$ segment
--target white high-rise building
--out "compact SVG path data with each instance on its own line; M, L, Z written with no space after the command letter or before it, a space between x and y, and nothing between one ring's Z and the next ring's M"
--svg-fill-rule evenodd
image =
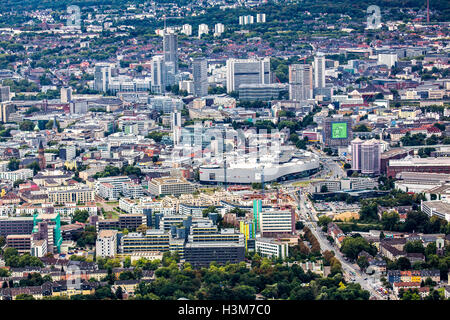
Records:
M199 27L198 32L198 36L200 39L203 34L207 34L209 33L209 29L208 25L204 24L200 24Z
M206 58L196 58L193 62L193 68L194 90L194 95L198 97L202 97L207 95L208 93L208 87L207 66L207 62Z
M239 23L240 25L253 24L254 22L254 17L250 15L245 15L247 16L240 16L239 19Z
M179 89L180 91L183 90L187 92L189 94L193 94L194 90L194 82L191 80L182 80L178 82L179 86Z
M380 175L381 159L381 145L379 140L372 139L364 141L356 137L351 143L352 155L352 169L356 171L361 171L362 174L371 175Z
M172 128L173 138L174 145L178 145L180 141L181 137L181 126L182 122L181 117L181 112L176 111L178 112L172 112L172 119L171 124Z
M392 68L397 62L398 58L397 54L378 54L378 60L377 64L380 65L386 65L390 68Z
M96 241L96 256L104 258L105 257L115 257L117 253L117 235L118 231L116 230L100 230Z
M289 99L297 101L304 101L313 98L313 85L312 66L305 64L294 64L289 66Z
M227 92L237 91L241 84L271 84L270 63L270 59L271 58L267 57L262 59L228 59L226 64L227 70Z
M380 141L373 139L363 142L361 148L361 173L369 175L380 175L381 159L381 154Z
M266 21L266 14L264 13L258 13L256 16L256 22L259 23L265 23Z
M325 58L324 54L320 53L319 53L315 56L314 61L314 88L325 88Z
M221 23L217 23L216 25L215 23L214 36L219 36L224 32L225 28L225 26Z
M186 34L184 35L191 36L192 34L192 26L189 24L184 24L182 27L181 33Z
M357 138L351 141L352 163L352 170L358 171L361 170L361 145L362 145L364 141L359 138Z
M62 103L69 103L72 99L72 88L70 87L62 87L60 90L61 98L62 99L60 99Z
M161 54L156 56L152 57L151 66L151 72L152 76L151 79L151 83L152 91L156 93L163 93L165 90L165 67L164 58Z
M101 92L105 92L108 90L109 84L111 81L111 67L109 63L99 63L95 65L94 78L94 90L100 91Z
M261 235L264 237L275 237L280 234L292 234L295 229L295 216L293 211L289 210L262 210L259 215L259 223Z

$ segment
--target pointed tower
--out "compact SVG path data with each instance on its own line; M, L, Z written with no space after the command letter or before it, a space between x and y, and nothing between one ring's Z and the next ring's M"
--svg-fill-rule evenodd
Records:
M40 169L42 170L46 168L46 162L45 157L43 144L42 143L42 139L39 144L38 154L39 164Z
M55 131L57 131L58 130L56 120L56 116L54 116L52 129Z

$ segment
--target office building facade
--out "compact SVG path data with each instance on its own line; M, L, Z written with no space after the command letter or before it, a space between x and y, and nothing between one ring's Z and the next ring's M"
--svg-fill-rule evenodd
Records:
M114 257L117 253L117 233L119 233L115 230L101 230L98 234L96 242L96 256L99 257L105 258L106 257Z
M165 32L163 36L163 40L164 60L166 62L172 62L174 66L174 72L177 73L178 71L178 37L177 35L173 33Z
M312 66L305 64L294 64L289 66L289 100L302 101L314 98L313 97L313 85Z
M325 56L321 53L319 53L315 56L314 61L314 87L320 89L325 88Z
M94 76L94 90L101 92L105 92L109 89L109 85L111 81L111 66L107 63L99 63L95 65Z
M365 142L361 144L361 166L360 164L362 174L371 175L380 175L381 159L381 147L379 141L372 139Z
M151 88L152 92L161 94L165 92L165 87L166 69L165 65L164 56L160 55L159 55L152 57L151 64Z
M195 58L193 62L192 68L193 68L194 90L194 95L197 97L203 97L207 95L208 93L208 86L207 63L207 59L205 58Z
M226 64L227 72L227 92L229 93L234 91L238 91L241 84L271 84L270 62L270 58L264 58L262 59L228 59Z

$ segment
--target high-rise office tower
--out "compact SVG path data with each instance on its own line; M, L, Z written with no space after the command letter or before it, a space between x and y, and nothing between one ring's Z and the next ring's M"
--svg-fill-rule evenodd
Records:
M108 89L109 85L111 81L111 66L107 63L99 63L95 65L94 78L94 90L96 90L102 92L106 92Z
M208 93L208 89L207 66L207 62L206 58L195 58L193 62L193 68L194 90L194 95L198 97L202 97L207 95Z
M76 148L74 145L70 145L63 148L59 149L59 157L63 160L71 161L72 160L76 158Z
M294 64L289 66L289 100L302 101L307 100L313 98L313 85L312 66L305 64Z
M70 113L80 114L84 114L88 112L88 101L84 100L74 100L76 101L72 101L69 103L69 107Z
M356 137L351 143L352 155L352 169L366 175L380 175L381 159L381 146L379 141L374 139L370 140L364 141Z
M13 107L10 103L9 103L3 102L5 103L0 103L0 121L3 123L7 123L9 119L9 116Z
M62 103L69 103L72 99L72 88L70 87L62 87L60 90L61 98L62 99L60 99Z
M362 145L364 141L358 138L355 139L351 141L352 162L352 170L358 171L361 170L361 145Z
M177 36L176 34L165 31L163 37L163 42L164 58L165 62L173 62L174 66L175 73L177 73L178 69L178 41Z
M325 88L325 57L323 53L319 53L315 56L314 61L314 87L317 88Z
M353 139L352 123L352 119L349 117L331 117L323 119L323 125L322 134L324 145L325 147L329 147L333 149L337 149L340 147L348 147Z
M262 59L228 59L226 64L227 70L227 92L229 93L238 90L241 84L271 84L270 63L270 58L267 57Z
M6 102L10 100L10 87L8 86L0 86L0 102Z
M175 145L179 144L181 137L181 112L180 112L177 111L172 113L172 119L171 124L172 128L173 138L174 145Z
M176 80L176 67L174 62L172 61L164 61L164 68L163 81L165 86L171 86L175 84Z
M165 69L164 56L160 55L159 55L152 57L151 66L151 82L152 92L157 93L163 93L165 90Z
M362 143L361 148L361 173L368 175L380 175L381 157L381 149L379 140L372 139Z

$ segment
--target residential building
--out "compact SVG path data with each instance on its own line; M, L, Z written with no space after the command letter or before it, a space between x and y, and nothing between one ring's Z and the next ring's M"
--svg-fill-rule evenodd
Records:
M117 253L117 230L101 230L98 234L96 242L96 256L99 257L105 258L106 257L115 257Z

